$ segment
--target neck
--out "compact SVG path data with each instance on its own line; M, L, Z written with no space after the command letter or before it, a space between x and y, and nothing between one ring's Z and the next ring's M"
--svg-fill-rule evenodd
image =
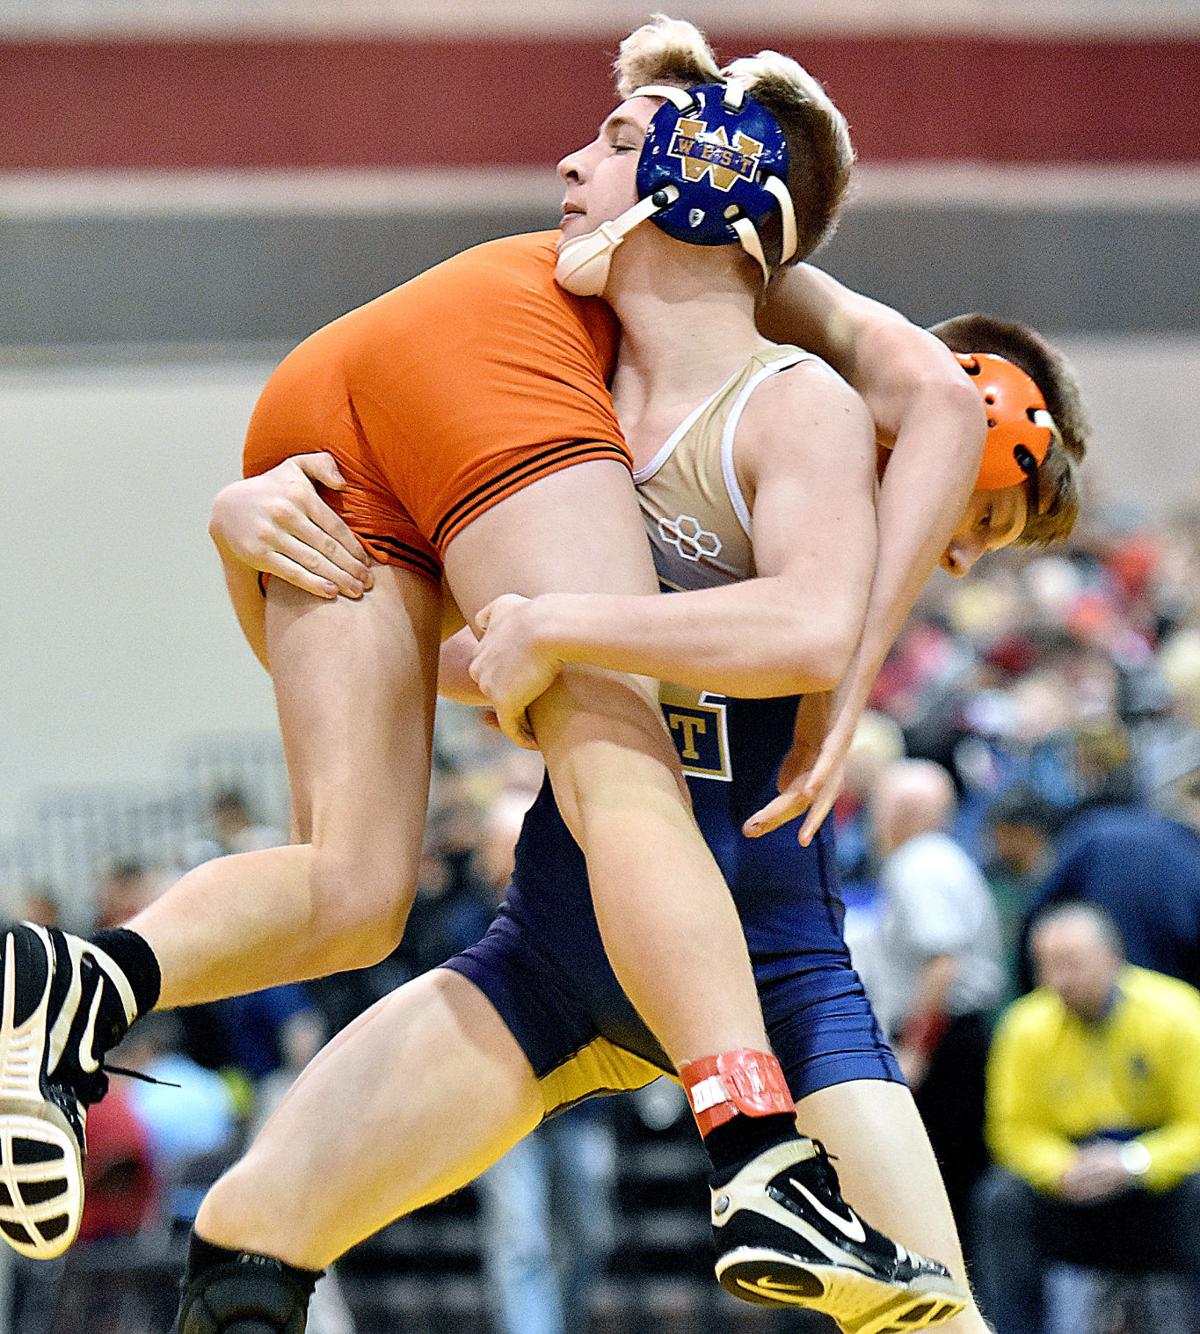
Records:
M612 394L627 433L653 408L664 412L700 402L740 368L753 353L766 345L755 324L756 292L743 271L743 257L692 246L655 236L649 244L638 244L643 238L631 236L614 258L613 273L604 296L620 320L622 335Z
M1119 989L1115 981L1102 1000L1093 1005L1077 1009L1076 1012L1085 1024L1094 1027L1099 1026L1106 1022L1116 1005L1119 995Z

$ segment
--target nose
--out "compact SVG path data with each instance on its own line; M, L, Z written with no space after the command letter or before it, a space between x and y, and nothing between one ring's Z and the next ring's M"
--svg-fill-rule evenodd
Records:
M971 570L981 554L981 549L961 545L953 542L944 552L941 562L942 568L955 578L962 578Z
M583 178L582 171L581 154L578 150L564 156L557 165L557 174L566 184L579 184Z

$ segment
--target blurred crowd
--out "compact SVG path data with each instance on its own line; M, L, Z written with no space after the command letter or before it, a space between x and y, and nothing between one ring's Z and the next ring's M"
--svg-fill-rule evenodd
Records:
M1086 520L1066 551L990 557L966 581L934 580L882 673L852 753L845 790L835 811L852 953L905 1069L937 1152L985 1311L1000 1334L1085 1334L1112 1329L1200 1330L1200 980L1200 511L1191 508L1154 531L1136 526L1118 511ZM1163 1314L1150 1314L1161 1274L1179 1282Z
M1123 1329L1200 1330L1200 1306L1188 1315L1187 1284L1200 1291L1200 887L1200 508L1150 531L1116 511L1088 519L1066 551L990 557L965 581L935 578L888 661L855 742L835 820L851 950L924 1115L996 1334L1104 1334ZM323 1042L392 988L479 938L504 892L521 817L541 781L540 760L503 744L465 710L449 710L439 723L439 755L420 893L400 949L374 969L170 1014L139 1024L114 1061L161 1082L120 1079L89 1119L89 1185L79 1271L89 1295L89 1329L132 1329L119 1311L97 1312L106 1252L130 1237L169 1267L203 1193ZM617 1166L611 1113L599 1103L545 1127L478 1186L479 1253L497 1334L550 1334L587 1328L586 1312L615 1247ZM124 862L103 868L95 898L97 924L120 924L191 864L287 840L256 821L244 794L226 790L212 799L205 836L183 850L175 868ZM6 1252L0 1327L40 1334L76 1325L54 1321L55 1301L72 1301L60 1267L23 1265ZM311 1334L350 1334L356 1323L335 1280L321 1284ZM30 888L23 909L30 918L55 920L54 893ZM1176 1285L1165 1315L1149 1314L1161 1278ZM667 1120L686 1122L681 1102L667 1097Z

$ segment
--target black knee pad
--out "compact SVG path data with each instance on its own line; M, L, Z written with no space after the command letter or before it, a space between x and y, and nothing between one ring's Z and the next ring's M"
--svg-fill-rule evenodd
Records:
M173 1334L305 1334L308 1305L317 1278L268 1257L244 1254L231 1263L217 1265L192 1278L185 1288Z

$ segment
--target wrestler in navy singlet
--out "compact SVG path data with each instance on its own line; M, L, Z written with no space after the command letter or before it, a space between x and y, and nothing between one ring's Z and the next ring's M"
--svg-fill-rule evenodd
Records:
M737 700L663 685L662 708L685 770L697 821L730 888L744 928L769 1036L795 1098L853 1079L903 1080L846 952L829 821L809 848L800 848L791 824L755 841L741 835L742 823L776 795L776 775L790 744L798 699ZM673 1067L624 994L607 960L593 911L585 860L559 815L548 780L524 821L508 896L484 938L444 965L469 978L489 998L528 1057L541 1083L547 1113L598 1092L638 1087ZM760 381L813 357L782 345L761 353L682 423L649 464L634 475L661 582L667 591L718 586L754 577L749 514L733 467L733 439L744 404Z

